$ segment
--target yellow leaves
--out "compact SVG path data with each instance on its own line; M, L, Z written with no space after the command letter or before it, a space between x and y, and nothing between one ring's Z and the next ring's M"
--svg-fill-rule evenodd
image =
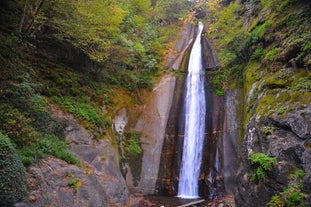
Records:
M217 11L221 8L221 4L223 0L207 0L206 3L206 4L208 8L208 11L209 9L212 13L216 13L216 11Z
M58 14L53 21L58 31L59 31L57 37L62 39L63 38L71 42L71 44L80 49L85 53L93 60L97 62L101 62L108 58L109 54L109 49L120 32L120 25L125 17L126 13L118 4L118 2L111 0L91 0L87 1L81 0L72 1L63 2L58 9Z

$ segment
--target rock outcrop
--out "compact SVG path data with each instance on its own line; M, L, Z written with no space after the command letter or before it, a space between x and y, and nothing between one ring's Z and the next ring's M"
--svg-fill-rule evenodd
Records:
M88 131L75 120L72 115L63 113L61 110L54 109L55 116L66 121L67 125L65 133L66 137L66 142L70 145L70 150L75 156L81 160L82 166L71 165L63 161L53 157L49 157L42 160L39 164L32 166L29 170L29 195L27 203L20 203L16 206L71 206L75 207L90 206L96 207L101 206L124 206L128 203L129 192L124 179L121 173L118 162L119 157L117 148L112 144L112 140L97 140L93 138L92 134Z
M286 90L277 88L271 89L261 89L259 93L256 88L258 95L256 101L252 107L250 119L246 127L245 134L242 147L239 148L241 163L238 173L236 191L237 202L239 206L251 207L266 206L273 196L278 195L296 185L300 187L291 190L295 193L302 193L306 196L301 196L296 202L304 202L307 206L310 205L310 196L311 192L309 186L311 185L310 181L311 171L311 152L310 148L311 138L310 134L311 130L311 109L310 104L303 104L311 102L310 96L310 92L298 92L290 89ZM277 164L269 171L264 179L255 182L252 176L253 169L248 158L250 152L262 152L277 159ZM300 170L306 174L298 179L294 175ZM278 101L283 96L287 96L286 100ZM253 96L251 91L248 96ZM271 98L271 93L276 95Z

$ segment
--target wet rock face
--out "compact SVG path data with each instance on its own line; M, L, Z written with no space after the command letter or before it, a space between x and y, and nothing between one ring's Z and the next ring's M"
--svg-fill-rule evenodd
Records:
M302 189L308 196L306 203L310 206L310 195L311 191L310 187L311 165L311 154L310 145L311 139L310 135L311 119L311 106L303 105L295 111L288 112L287 114L280 114L274 113L270 115L262 117L252 118L248 124L240 157L242 157L240 168L238 172L238 180L236 194L238 206L250 207L265 206L270 201L271 197L283 191L291 182L290 174L298 169L302 169L306 174L302 182ZM258 152L263 152L277 159L277 164L272 170L268 172L267 177L263 180L256 183L252 181L249 172L251 172L250 164L247 159L249 151Z

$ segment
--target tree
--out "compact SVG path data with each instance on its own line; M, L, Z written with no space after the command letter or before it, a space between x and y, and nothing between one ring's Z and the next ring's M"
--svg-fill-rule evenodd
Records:
M158 0L156 4L155 9L156 14L155 19L161 23L162 24L170 24L178 21L182 18L185 17L192 3L186 0Z

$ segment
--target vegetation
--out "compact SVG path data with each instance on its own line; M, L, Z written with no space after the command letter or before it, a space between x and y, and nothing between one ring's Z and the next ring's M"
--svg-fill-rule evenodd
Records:
M266 136L272 133L275 127L271 126L266 126L263 128L263 132Z
M273 166L275 166L277 162L276 159L269 156L264 153L258 153L250 152L248 158L253 169L254 169L253 173L253 177L252 180L256 182L262 180L267 177L267 173L271 170Z
M141 171L142 160L143 150L141 146L140 137L141 139L141 132L135 131L131 131L133 132L128 132L124 134L124 145L123 150L124 148L124 154L123 161L127 162L130 166L133 177L134 186L137 186L140 179Z
M78 189L82 184L81 180L77 178L72 178L74 179L70 179L68 182L68 186L72 188L74 191L74 193L76 193Z
M290 173L290 181L289 186L284 189L284 191L283 191L278 194L274 195L271 199L268 204L271 207L286 207L284 206L292 207L301 206L301 207L305 206L304 203L304 199L305 199L307 195L302 190L302 180L305 176L305 172L304 171L300 169L296 169L291 175Z
M6 198L0 200L10 204L22 198L25 190L24 170L21 161L26 167L51 154L79 167L80 163L68 150L64 137L65 121L54 116L52 110L61 110L71 114L97 138L103 138L111 129L111 117L115 110L140 104L145 90L151 90L155 81L161 70L166 48L176 35L182 20L194 22L199 18L203 18L208 27L207 32L215 49L221 66L212 72L211 81L217 95L222 96L227 87L244 86L246 95L253 89L245 109L246 123L253 114L258 118L272 115L283 116L299 107L298 102L306 105L310 103L310 74L309 69L311 65L311 13L306 1L292 0L201 1L175 0L91 0L87 1L79 0L18 0L18 1L0 1L0 39L2 43L0 47L0 142L0 164L10 167L1 168L0 183L1 196L7 194ZM142 151L139 132L130 132L125 134L124 143L124 159L138 171L132 171L135 181L139 181L139 167L133 165L141 162ZM293 182L281 193L272 198L271 206L287 205L289 206L302 205L305 195L301 190L300 178L295 178ZM276 163L276 159L262 153L250 153L249 159L253 173L253 180L257 182L267 177L268 173ZM75 178L68 181L68 186L76 190L81 183ZM266 136L272 133L274 129L266 125L262 130ZM11 179L9 184L2 176L20 175ZM253 84L256 80L264 84ZM14 187L18 185L19 193Z
M0 101L0 130L8 136L25 166L29 165L48 155L53 155L70 163L80 165L79 161L70 154L64 139L64 130L67 124L62 120L52 115L51 108L61 109L74 115L87 129L91 130L96 138L102 138L104 134L111 126L111 121L109 115L113 112L115 105L115 92L120 91L137 104L136 97L144 90L150 90L161 66L165 47L170 34L163 32L165 27L175 31L179 22L190 6L188 1L178 1L158 0L150 2L142 0L119 1L103 0L82 1L42 0L21 0L12 2L4 1L1 10L1 28L0 39L3 43L0 52L0 63L4 66L1 71ZM133 153L140 149L135 141L129 139L128 152ZM178 6L178 12L168 11L174 7L166 5ZM103 103L109 112L103 113ZM163 12L164 7L168 12ZM67 56L65 61L62 56Z
M128 156L132 156L136 157L136 156L141 154L142 153L142 149L140 145L140 139L141 133L136 131L132 131L134 132L125 133L125 146L124 146L126 157Z
M12 206L16 202L22 199L25 195L27 191L26 188L26 172L24 167L16 153L14 148L9 138L1 133L0 134L0 205L6 207Z
M140 0L118 1L106 0L77 1L49 0L21 0L17 1L0 1L0 8L0 39L3 44L0 45L0 111L1 115L0 120L0 168L1 172L0 181L0 206L11 205L24 197L26 190L25 168L37 162L41 159L51 155L64 160L71 164L81 166L80 161L71 154L64 139L66 122L52 113L59 110L69 113L93 134L95 138L102 138L111 131L111 116L118 107L127 107L142 103L139 98L144 90L151 90L161 68L166 48L172 40L172 35L177 33L183 17L191 4L188 0L156 0L150 1ZM138 136L132 136L126 142L126 151L128 158L137 159L142 153ZM81 183L78 179L68 180L68 185L76 191Z

